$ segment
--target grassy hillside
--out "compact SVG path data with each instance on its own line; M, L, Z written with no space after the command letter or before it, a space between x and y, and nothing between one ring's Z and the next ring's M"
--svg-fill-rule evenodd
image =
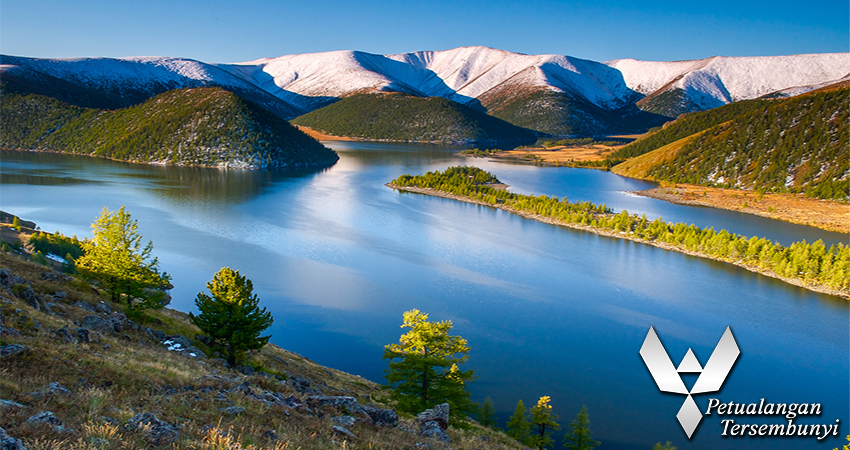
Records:
M201 88L172 90L137 105L113 111L80 107L46 96L22 92L17 88L4 84L0 86L3 98L0 108L1 129L0 147L14 149L54 151L89 155L128 161L197 166L248 167L289 167L330 165L338 159L337 155L271 112L220 88Z
M679 117L674 121L638 140L623 147L609 156L611 160L623 160L644 154L691 135L708 129L751 111L757 111L762 110L772 104L769 100L749 100L729 104L707 111L697 112L685 114Z
M439 97L422 98L399 93L384 94L361 94L345 98L335 103L294 119L293 123L334 135L380 140L465 143L532 142L537 139L534 132L515 126L471 108Z
M566 93L547 90L506 92L496 89L482 96L480 100L489 114L516 125L557 136L595 136L642 131L664 123L668 118L645 112L633 106L619 110L612 111L601 108L581 98Z
M369 449L423 448L468 450L485 447L500 450L524 448L503 433L470 422L468 429L447 428L451 444L420 435L418 419L402 413L396 425L375 419L392 416L388 390L366 379L319 365L302 356L270 344L254 354L249 365L233 368L205 354L206 348L195 336L201 333L182 312L166 309L131 314L83 281L56 272L12 252L1 251L0 262L0 428L31 450L119 450L152 449L191 450ZM315 396L346 396L343 405L325 404ZM132 418L147 418L148 427L134 427ZM369 406L382 415L375 416L360 408Z
M701 137L685 144L669 162L653 166L645 174L658 180L732 188L741 188L780 192L804 192L809 196L825 199L846 200L850 195L850 90L845 88L796 97L782 101L773 101L744 112L730 121L710 128Z
M698 138L701 133L697 133L665 145L660 148L636 157L630 159L611 168L611 171L619 175L635 178L647 178L647 172L655 166L669 161L675 158L679 151L687 144Z

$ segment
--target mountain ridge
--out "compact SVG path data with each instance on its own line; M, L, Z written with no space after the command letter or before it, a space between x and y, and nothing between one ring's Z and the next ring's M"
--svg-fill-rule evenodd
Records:
M211 64L191 59L163 57L42 59L0 55L0 77L16 66L97 91L136 103L169 89L187 87L220 86L266 107L288 120L355 94L397 92L422 97L441 97L501 117L490 111L515 101L514 114L500 116L515 125L527 127L538 120L540 112L565 111L558 123L534 129L548 134L599 134L628 131L637 124L657 125L666 118L772 94L785 95L804 93L847 77L850 72L850 52L777 56L737 57L715 56L698 60L665 62L622 59L600 62L563 55L527 55L487 47L475 46L444 50L382 55L350 50L287 55L239 63ZM618 116L633 107L658 117L646 116L630 122ZM544 109L534 111L535 102L515 93L544 92L548 101L536 104ZM570 123L587 119L599 126L581 128Z

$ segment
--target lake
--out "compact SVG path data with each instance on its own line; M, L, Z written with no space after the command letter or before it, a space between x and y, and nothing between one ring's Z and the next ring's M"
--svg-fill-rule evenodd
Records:
M432 320L453 320L455 333L467 339L472 350L467 365L479 378L469 385L475 402L492 397L503 424L521 398L528 407L548 394L564 428L586 404L594 437L604 443L599 449L650 449L655 442L671 440L679 449L831 449L847 442L850 311L847 300L812 292L729 265L631 242L532 221L496 209L428 196L396 192L383 185L403 173L417 174L459 164L473 164L494 173L514 191L604 203L615 209L767 238L787 244L801 239L848 243L845 235L734 212L677 205L626 193L655 185L595 170L510 165L460 157L457 149L425 145L346 142L329 142L342 158L333 168L309 171L229 171L136 165L82 157L2 151L0 207L47 230L90 237L90 224L104 208L128 207L146 240L151 239L162 268L173 276L172 308L193 311L195 296L218 269L227 265L250 277L263 305L275 315L272 342L316 361L382 383L384 345L398 341L403 312L415 308L429 314ZM638 353L650 326L654 326L675 366L691 347L703 366L728 325L732 330L742 353L720 392L693 396L703 412L710 398L743 403L822 403L820 417L797 417L796 424L842 424L838 435L819 442L813 438L722 437L722 419L731 418L738 423L784 423L771 417L706 416L689 442L675 418L685 396L660 393Z

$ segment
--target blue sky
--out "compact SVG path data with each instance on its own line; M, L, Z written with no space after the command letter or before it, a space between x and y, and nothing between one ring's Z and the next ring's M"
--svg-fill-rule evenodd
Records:
M208 62L238 62L287 54L349 49L378 53L400 53L421 50L440 50L469 45L481 45L529 54L554 53L601 61L619 58L666 60L698 59L713 56L752 56L849 51L850 43L848 0L767 1L725 0L700 2L668 0L590 2L530 0L343 1L324 0L282 1L246 0L235 2L212 0L124 1L2 0L0 7L0 53L36 57L123 56L171 56L192 58Z

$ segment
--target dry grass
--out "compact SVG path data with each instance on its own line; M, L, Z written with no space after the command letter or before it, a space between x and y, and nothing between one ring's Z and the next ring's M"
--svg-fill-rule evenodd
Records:
M678 184L674 186L656 188L638 192L639 194L680 204L697 205L738 211L790 222L813 226L827 230L850 233L850 205L834 201L813 199L802 195L766 193L761 195L752 190L714 188L684 184Z
M337 136L326 134L320 131L314 130L308 127L299 125L293 125L298 129L308 135L317 140L324 141L357 141L358 139L342 136Z
M646 178L647 171L653 166L660 163L672 160L681 148L701 136L703 132L700 132L673 142L652 151L628 160L611 168L612 172L620 175L635 178Z
M415 449L418 442L436 450L450 448L446 444L418 436L413 417L403 416L399 427L391 428L360 422L349 428L358 439L347 441L331 431L333 411L309 411L264 403L235 388L245 382L254 393L268 391L305 398L289 380L299 377L326 395L351 395L361 403L383 406L387 393L377 384L346 373L320 366L301 356L270 344L252 357L252 365L266 372L246 376L227 368L215 360L197 360L168 350L142 327L125 327L121 333L99 336L89 344L71 344L61 341L53 332L62 327L76 328L75 322L92 313L65 304L61 317L36 310L5 289L0 288L0 307L6 326L20 330L21 336L0 334L0 345L14 343L28 347L25 352L3 359L0 368L0 398L25 405L0 409L0 426L10 435L23 440L28 449L128 450L145 448L202 449ZM119 311L123 306L110 303L84 282L43 282L39 276L46 268L7 253L0 253L0 266L32 282L33 289L45 300L58 290L65 291L72 302L85 301L94 304L102 300ZM119 425L140 412L150 412L163 421L180 426L178 441L161 447L152 447L141 433L123 430ZM448 429L454 449L488 448L503 449L523 448L505 435L473 424L471 430ZM166 309L149 313L166 335L178 332L191 338L199 332L181 312ZM27 418L42 411L52 411L71 432L61 432L48 425L32 426L24 423ZM54 381L70 390L73 395L32 395ZM228 406L244 406L245 412L234 417L219 410ZM264 435L272 429L280 440L273 442ZM113 419L117 425L108 423L103 417ZM479 439L487 435L489 443Z

